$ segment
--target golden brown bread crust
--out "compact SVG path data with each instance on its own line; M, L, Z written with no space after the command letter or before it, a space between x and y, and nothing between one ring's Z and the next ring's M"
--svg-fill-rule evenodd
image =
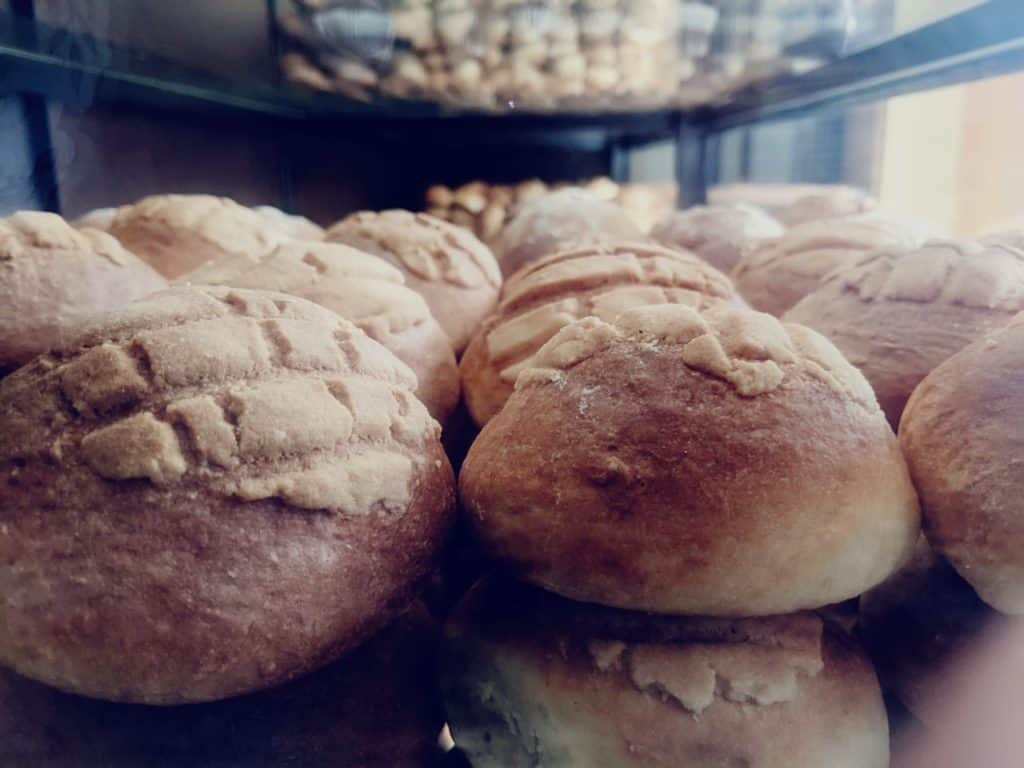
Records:
M946 706L950 683L986 629L993 629L1007 621L981 601L972 589L945 560L936 555L922 535L910 561L887 581L862 596L860 602L860 632L878 670L882 685L896 694L908 709L925 724L933 724L936 707Z
M213 259L236 254L258 256L288 238L279 228L268 223L260 214L227 198L208 195L172 195L151 196L119 209L108 230L127 248L169 279L174 279Z
M644 234L623 208L610 201L603 200L581 188L569 187L530 200L519 209L500 233L494 245L494 250L503 274L508 278L527 264L568 248L602 243L637 242L644 239Z
M699 308L719 300L736 298L729 279L690 254L643 242L612 245L594 245L568 249L528 265L506 282L495 314L484 323L459 362L467 405L476 423L481 426L493 417L509 399L519 372L529 367L540 347L562 327L582 317L593 316L610 321L630 307L663 303L679 303Z
M652 766L788 768L888 768L888 730L884 705L871 665L848 637L835 632L813 614L732 620L633 614L574 603L516 583L491 581L474 588L445 627L442 655L442 683L453 736L476 768L515 768L549 764L569 768Z
M866 376L894 429L912 392L932 369L974 340L1007 324L1017 312L1024 310L1024 251L1005 245L986 245L970 242L932 241L918 249L902 252L877 252L860 258L854 265L826 277L818 288L786 313L783 320L806 325L825 335Z
M590 318L563 328L541 351L534 367L520 374L514 395L474 442L459 477L461 498L487 548L525 578L574 599L658 612L730 616L764 615L818 607L853 597L882 581L907 557L919 531L918 504L896 441L865 380L824 338L799 325L784 326L769 316L723 304L700 314L682 305L663 305L629 310L612 325Z
M411 599L416 583L430 571L453 509L453 475L438 441L439 428L412 393L414 377L407 367L351 324L312 303L282 294L214 288L177 288L94 319L66 347L31 363L0 383L0 663L50 685L98 698L164 704L220 699L286 681L335 658L382 625Z
M166 287L166 281L107 234L91 228L76 230L55 213L20 212L0 221L0 377L61 342L67 335L75 333L80 322L90 314L115 308Z
M501 284L501 274L492 252L469 231L429 215L400 210L387 210L379 212L366 211L354 213L330 227L325 234L325 240L343 243L388 260L403 272L408 286L423 296L435 317L447 333L457 354L463 350L483 319L493 310Z
M900 441L921 499L925 532L933 548L946 558L986 603L1005 613L1024 614L1024 521L1019 513L1024 480L1020 470L1020 414L1024 404L1024 316L1018 315L1007 327L973 343L933 370L913 393L900 423Z
M658 222L651 233L653 239L668 247L691 251L717 269L728 272L734 268L745 251L758 245L765 240L780 237L784 232L783 225L759 208L743 204L696 206L667 214Z
M46 766L50 768L177 768L181 766L215 766L226 768L293 765L311 767L424 768L437 753L436 740L444 719L435 673L438 628L419 604L381 632L338 661L300 680L263 692L219 702L179 707L153 707L97 701L63 693L0 669L0 764L7 766Z
M804 297L816 289L824 277L835 270L855 264L864 254L881 249L900 250L914 248L920 244L920 234L912 227L891 219L872 214L866 214L837 220L808 222L791 228L780 238L768 241L744 254L731 275L741 295L756 309L780 316Z
M460 401L459 373L450 341L419 294L405 287L402 273L383 260L339 243L311 242L287 242L262 257L236 256L218 259L184 276L178 281L194 284L210 284L284 292L315 302L352 322L412 368L417 377L416 394L436 419L445 426Z

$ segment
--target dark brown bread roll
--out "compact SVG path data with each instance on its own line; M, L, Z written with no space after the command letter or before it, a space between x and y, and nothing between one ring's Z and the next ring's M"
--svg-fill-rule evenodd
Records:
M99 311L111 310L166 287L166 281L107 234L92 228L76 230L55 213L21 212L0 221L0 377L73 335L86 316Z
M403 272L408 286L423 296L435 317L447 333L457 354L461 353L480 324L493 310L501 284L501 274L492 252L469 231L426 214L416 214L402 210L389 210L380 212L365 211L352 214L329 228L325 240L343 243L388 260Z
M61 349L37 359L0 383L0 662L27 676L85 696L165 705L217 699L281 683L327 662L356 645L408 604L416 584L430 571L453 510L453 475L438 441L439 427L412 393L414 377L406 366L348 322L310 302L281 294L214 288L177 288L96 318Z
M953 677L964 672L969 653L979 644L986 629L994 629L1007 620L982 602L971 588L942 557L937 556L922 535L911 560L887 581L860 597L860 631L875 663L883 685L896 694L909 711L926 724L933 722L933 710L946 705L947 689Z
M159 707L107 702L66 694L0 668L0 765L57 768L234 768L296 766L307 768L424 768L438 761L437 740L444 718L435 672L438 628L421 605L414 608L343 658L303 678L266 691L217 702L175 707Z
M442 682L453 737L475 768L528 768L539 765L566 768L676 766L711 768L746 766L754 768L888 768L888 732L886 714L873 668L850 638L810 613L736 620L637 614L572 602L520 584L491 581L474 588L445 627Z
M630 309L611 324L591 317L565 327L543 347L517 381L515 393L475 440L459 476L461 498L488 550L527 579L574 599L639 610L722 616L766 615L819 607L853 597L886 579L909 555L919 531L918 503L898 444L866 381L825 338L799 325L784 325L769 316L723 303L702 313L682 305L668 304Z

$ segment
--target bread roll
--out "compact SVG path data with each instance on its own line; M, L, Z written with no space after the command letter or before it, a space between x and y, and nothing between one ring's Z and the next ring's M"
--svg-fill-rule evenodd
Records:
M178 277L213 259L239 254L257 257L288 237L258 213L227 198L208 195L183 195L173 194L147 197L136 203L119 209L108 231L125 246L169 279Z
M254 211L260 215L268 224L279 230L287 237L299 240L322 240L324 235L324 229L309 219L301 215L289 214L273 206L264 205L254 207Z
M79 229L89 228L104 231L109 231L111 225L119 210L118 206L95 209L84 214L71 222L72 226Z
M763 209L787 226L796 226L808 222L853 216L874 210L878 203L864 191L854 187L840 185L737 183L716 186L709 191L709 200L712 205L728 205L738 203L747 203Z
M499 235L495 244L495 252L504 275L509 277L524 266L568 247L643 240L645 234L633 221L623 208L577 187L568 187L530 200L519 209Z
M27 676L68 691L110 700L170 704L218 699L284 682L327 662L360 642L407 604L417 583L432 567L453 506L453 476L437 439L439 428L412 393L415 378L406 366L348 322L309 302L282 294L212 288L168 290L87 323L76 337L0 382L0 558L0 662Z
M872 667L852 641L810 613L765 618L733 620L636 614L574 603L513 582L486 582L472 591L446 626L442 652L442 683L453 737L475 768L527 768L542 765L576 768L651 766L794 768L888 768L888 730L885 710Z
M296 241L279 246L262 257L235 256L216 260L181 278L193 284L213 284L284 292L310 300L333 311L356 325L373 339L389 349L412 369L418 380L416 394L436 419L445 426L459 402L459 375L450 341L419 294L405 287L402 272L380 259L338 243Z
M724 303L701 314L679 304L629 309L612 324L590 317L561 329L518 377L515 393L473 444L459 477L462 501L491 553L529 580L574 599L636 610L722 616L768 615L818 607L848 599L881 582L907 558L918 534L918 503L895 438L863 377L822 337L808 329Z
M818 287L825 276L836 270L854 265L866 254L880 249L907 250L920 245L919 237L914 228L903 226L894 220L869 215L832 221L817 221L795 226L778 239L768 241L744 254L731 275L742 296L756 309L780 316Z
M719 299L733 298L735 294L729 279L687 252L672 251L659 246L634 243L615 246L601 245L582 247L555 254L522 269L505 284L496 314L486 321L465 352L460 364L467 405L477 425L486 424L501 408L512 393L519 372L531 366L538 351L560 328L582 317L595 316L610 322L629 307L665 303L680 303L699 308Z
M1024 315L1018 315L1007 327L969 345L932 371L913 393L900 423L900 440L922 503L926 535L938 554L943 554L986 603L1005 613L1024 614L1024 519L1019 512L1024 483L1020 468L1020 414L1024 408Z
M435 317L447 333L457 354L463 350L483 319L493 310L501 284L501 275L493 255L487 247L468 231L432 216L400 210L390 210L377 213L366 211L353 214L330 227L325 236L328 241L344 243L388 260L403 272L408 286L423 296Z
M166 282L149 267L127 251L111 236L91 228L76 230L55 213L20 212L0 221L0 377L63 341L68 334L73 334L86 315L120 306L166 287Z
M975 339L1008 323L1016 313L1024 309L1024 251L1001 245L986 245L968 242L934 241L908 252L878 252L861 257L854 265L825 277L820 286L785 314L785 321L804 324L827 336L867 378L891 424L896 427L911 392L931 370Z
M725 206L697 206L681 211L670 212L660 220L651 233L653 238L667 247L692 251L717 269L727 272L734 268L745 250L756 246L765 240L782 236L785 228L776 220L756 207L743 204Z
M860 606L861 633L878 669L883 685L894 692L909 710L925 724L934 722L933 710L946 699L946 689L951 679L960 672L967 655L986 629L1005 620L983 603L972 589L944 559L937 557L922 535L910 561L887 581L861 597Z
M0 669L0 764L7 766L44 766L51 768L178 768L182 766L216 766L222 768L295 765L310 768L422 768L437 756L436 740L444 719L436 677L437 627L421 604L343 658L300 680L263 692L219 702L177 707L152 707L99 701L66 694Z

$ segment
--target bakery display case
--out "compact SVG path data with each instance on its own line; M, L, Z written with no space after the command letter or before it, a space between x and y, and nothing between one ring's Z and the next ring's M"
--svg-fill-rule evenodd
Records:
M1024 115L1024 13L1016 0L197 0L0 1L0 651L0 766L341 766L345 768L917 768L1024 765L1019 665L1024 594L1020 467L1024 459L1024 177L1015 161Z

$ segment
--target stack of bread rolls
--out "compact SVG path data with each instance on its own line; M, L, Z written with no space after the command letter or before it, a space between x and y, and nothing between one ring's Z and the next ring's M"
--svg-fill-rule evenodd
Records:
M468 230L430 215L398 210L354 212L326 228L283 212L204 195L159 195L66 221L53 214L22 212L0 221L0 376L0 765L332 765L398 768L439 765L442 725L475 768L634 766L885 768L889 763L889 725L878 679L936 734L952 731L946 685L968 691L991 632L1024 631L1023 527L1016 516L1024 353L1024 237L1012 231L974 242L926 239L917 224L886 213L830 209L825 218L793 224L746 203L728 202L667 214L648 236L607 199L566 188L519 205L490 248Z

